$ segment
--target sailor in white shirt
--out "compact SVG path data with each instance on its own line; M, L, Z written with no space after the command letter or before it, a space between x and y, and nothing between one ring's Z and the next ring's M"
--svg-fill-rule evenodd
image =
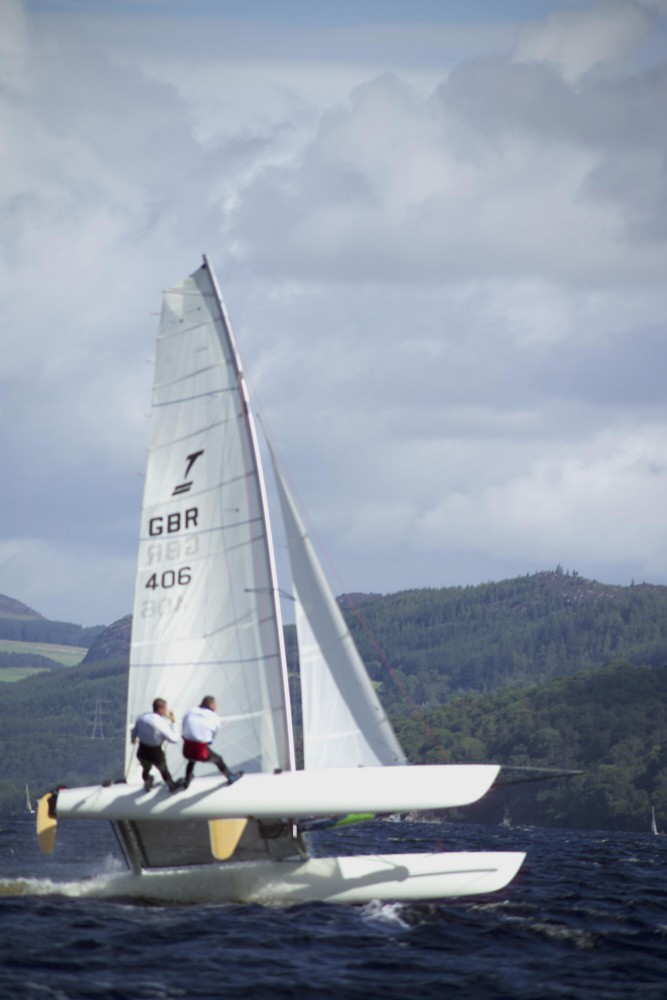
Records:
M220 727L222 720L216 713L217 704L214 696L206 696L198 707L191 709L183 718L183 754L188 762L186 769L185 784L186 789L191 781L196 761L207 761L215 764L218 768L227 778L230 785L241 776L241 772L235 774L229 769L221 756L211 749L211 745Z
M139 741L137 757L142 766L142 777L146 791L150 790L154 780L150 772L152 767L155 766L172 792L182 787L182 783L174 781L168 769L164 752L162 746L164 742L177 743L178 739L173 727L175 721L173 713L168 711L167 702L163 699L157 698L153 701L152 712L147 712L138 717L131 731L131 742Z

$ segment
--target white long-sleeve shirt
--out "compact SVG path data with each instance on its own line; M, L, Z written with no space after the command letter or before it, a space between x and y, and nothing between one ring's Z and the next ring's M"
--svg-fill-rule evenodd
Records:
M140 742L147 746L158 747L164 742L177 743L178 737L166 717L154 712L146 712L137 718L131 732L131 740L138 738Z
M200 706L189 711L183 718L183 738L194 742L211 744L222 722L222 718L210 709Z

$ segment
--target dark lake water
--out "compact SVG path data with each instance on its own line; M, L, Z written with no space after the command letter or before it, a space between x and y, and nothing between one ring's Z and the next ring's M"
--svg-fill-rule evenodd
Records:
M163 906L77 897L77 883L123 868L110 829L106 824L72 823L61 826L55 855L48 859L40 855L28 820L0 821L0 996L64 1000L76 998L310 998L380 1000L412 998L575 998L581 1000L667 998L667 836L514 829L440 823L374 822L339 832L311 836L318 854L435 850L528 850L528 859L516 880L498 895L439 903L343 905L319 904L267 908L255 905Z

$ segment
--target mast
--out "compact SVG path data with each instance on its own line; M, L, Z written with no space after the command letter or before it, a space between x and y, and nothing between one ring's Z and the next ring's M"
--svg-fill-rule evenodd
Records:
M296 763L291 703L280 599L274 547L265 479L254 418L251 410L249 393L235 337L217 280L208 262L207 255L203 255L203 265L208 271L215 293L221 320L229 340L236 366L240 394L244 405L244 413L253 450L257 473L262 513L265 529L265 550L271 577L271 589L276 627L276 636L280 654L281 670L285 702L290 764L290 770L296 769Z

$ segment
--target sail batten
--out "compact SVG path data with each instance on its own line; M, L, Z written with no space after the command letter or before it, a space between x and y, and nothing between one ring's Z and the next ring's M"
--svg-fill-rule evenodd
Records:
M158 393L164 389L174 385L178 385L197 377L210 371L215 371L216 365L207 365L206 367L190 372L186 375L183 375L162 383L157 383L154 387L155 392ZM214 391L218 392L227 392L232 391L231 388L222 388ZM169 401L172 403L180 402L180 399L175 401ZM184 333L189 331L181 331Z

